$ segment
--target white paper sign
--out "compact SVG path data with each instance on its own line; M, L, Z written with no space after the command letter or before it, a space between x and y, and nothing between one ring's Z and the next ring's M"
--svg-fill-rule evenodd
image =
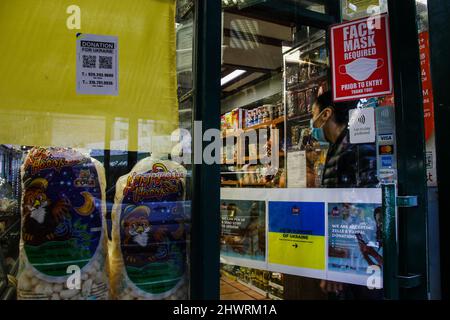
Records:
M307 184L306 155L305 151L295 151L293 152L288 152L287 157L287 174L288 172L287 180L288 188L306 188Z
M375 129L375 124L374 107L359 109L354 109L350 110L349 115L349 119L350 143L354 144L369 143L374 143L376 134Z
M109 95L118 96L118 38L113 36L107 36L84 34L77 35L77 94L98 95Z

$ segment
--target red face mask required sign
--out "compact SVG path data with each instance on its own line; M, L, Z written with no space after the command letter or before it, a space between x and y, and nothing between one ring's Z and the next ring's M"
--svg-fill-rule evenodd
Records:
M331 35L331 45L333 88L333 97L334 101L345 101L391 94L393 86L392 81L392 76L390 44L388 21L388 14L382 14L332 26L330 31Z

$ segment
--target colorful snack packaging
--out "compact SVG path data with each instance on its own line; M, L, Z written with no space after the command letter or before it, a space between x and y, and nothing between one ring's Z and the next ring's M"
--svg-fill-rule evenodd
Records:
M22 190L21 215L22 219L18 280L18 300L68 300L107 300L109 294L107 244L105 215L106 211L105 194L106 183L104 169L100 162L73 149L65 148L51 148L35 147L30 150L21 168Z
M112 214L112 248L110 264L111 272L111 285L113 298L123 300L188 299L187 262L187 244L189 213L188 204L185 200L186 174L185 168L176 162L148 157L137 163L130 173L120 178L116 184L116 194Z

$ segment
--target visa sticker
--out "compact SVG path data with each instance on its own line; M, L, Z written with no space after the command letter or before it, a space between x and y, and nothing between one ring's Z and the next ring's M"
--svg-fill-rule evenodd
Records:
M378 141L381 142L387 142L392 143L394 139L393 136L393 134L383 134L378 136Z

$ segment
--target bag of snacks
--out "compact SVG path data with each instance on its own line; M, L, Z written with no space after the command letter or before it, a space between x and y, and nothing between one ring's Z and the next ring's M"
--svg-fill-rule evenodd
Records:
M107 299L109 294L106 226L105 217L106 210L105 195L106 182L104 169L100 162L73 149L65 148L51 148L35 147L30 150L21 168L22 190L21 217L22 216L19 271L18 276L18 299L50 299L54 300Z
M187 264L187 242L189 215L188 202L185 202L186 169L176 162L148 157L137 163L130 173L120 178L116 185L116 194L112 214L112 251L110 255L111 285L113 297L117 299L131 300L170 299L188 299Z

